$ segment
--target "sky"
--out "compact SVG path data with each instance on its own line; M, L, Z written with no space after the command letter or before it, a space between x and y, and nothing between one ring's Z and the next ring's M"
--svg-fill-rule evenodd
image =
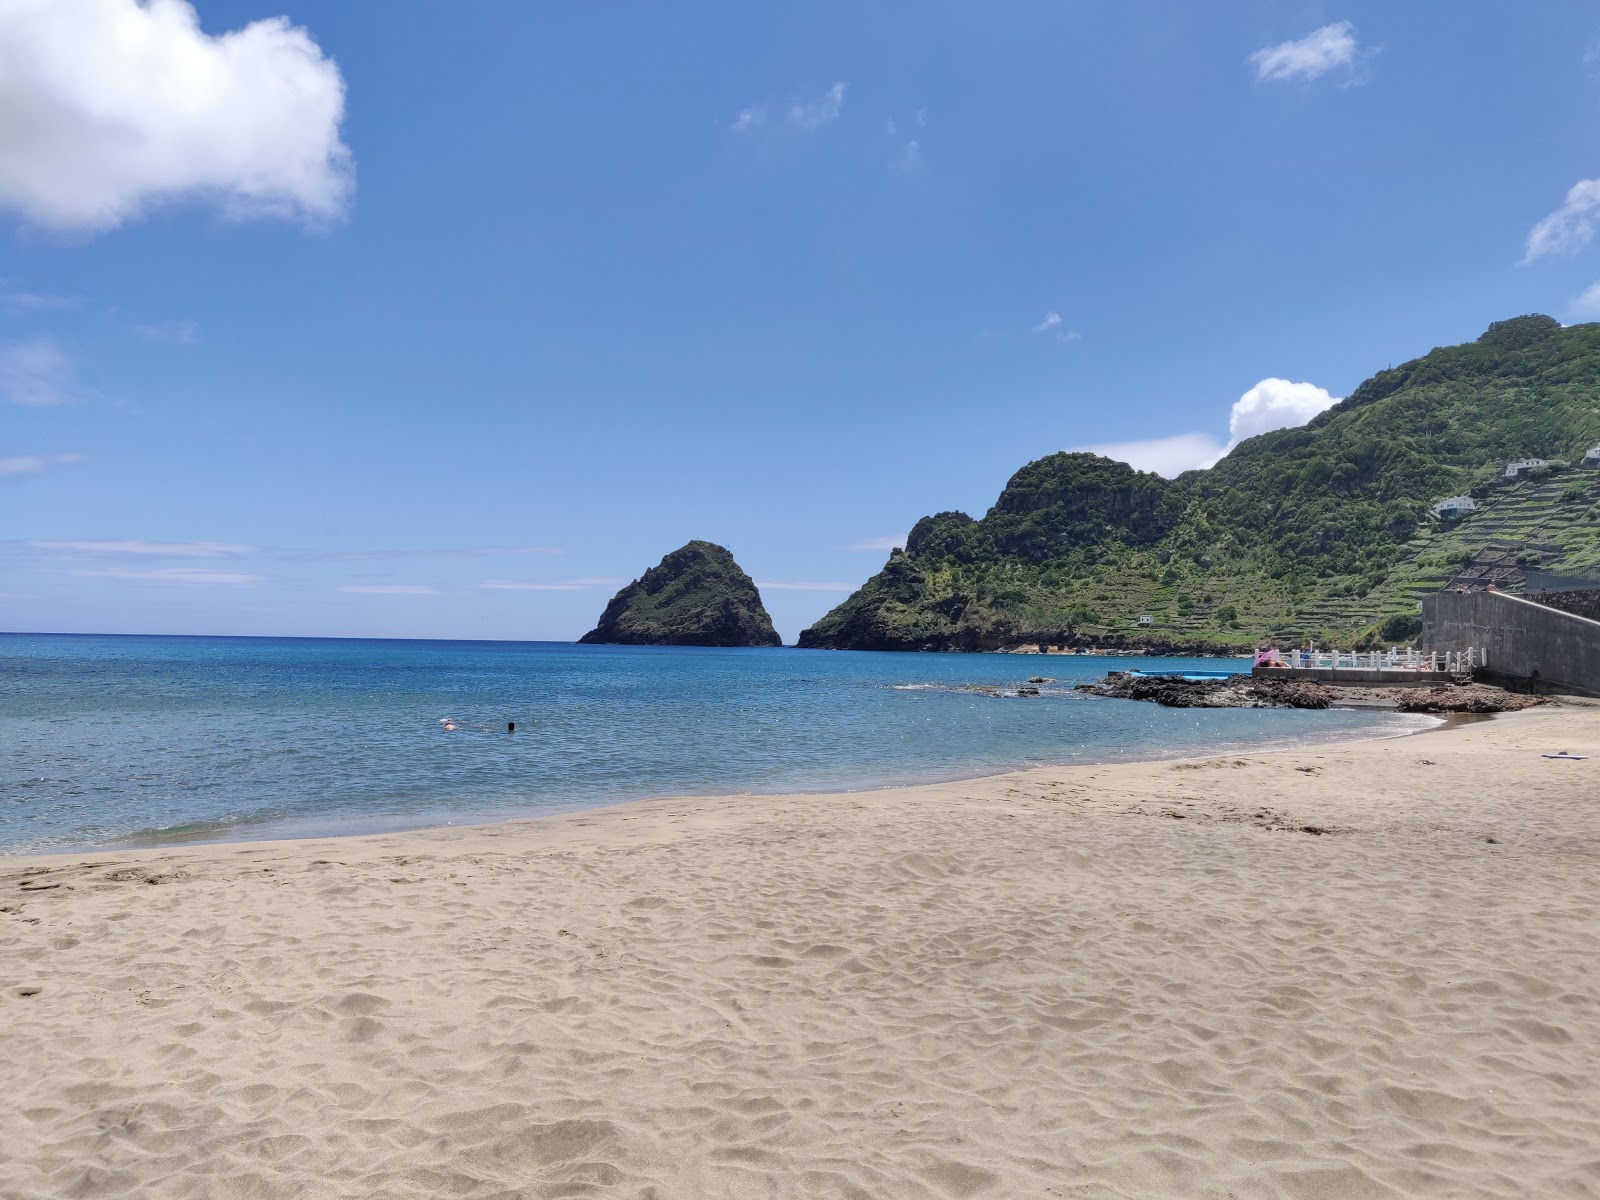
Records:
M754 579L787 640L867 579L922 514L958 508L981 516L1017 468L1050 452L1090 447L1167 475L1213 461L1244 436L1307 420L1377 370L1476 336L1494 319L1541 311L1568 323L1600 318L1600 10L1587 3L1092 3L518 4L0 0L0 630L573 640L592 625L611 593L691 537L724 543Z

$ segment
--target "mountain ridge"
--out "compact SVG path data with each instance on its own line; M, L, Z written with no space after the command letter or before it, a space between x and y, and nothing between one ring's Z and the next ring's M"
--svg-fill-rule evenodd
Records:
M1595 502L1600 471L1574 467L1587 448L1600 442L1600 324L1565 327L1543 315L1497 320L1475 341L1442 348L1374 375L1309 423L1248 438L1213 466L1169 480L1093 454L1061 452L1031 462L1016 472L983 518L948 511L924 517L879 573L800 636L801 647L952 650L998 649L1030 642L1229 652L1251 643L1311 636L1332 644L1369 645L1411 637L1419 586L1454 578L1438 555L1477 556L1490 548L1462 543L1461 530L1486 522L1439 520L1429 510L1446 496L1472 494L1484 515L1514 499L1537 510L1509 548L1523 563L1576 573L1600 573L1600 529ZM1517 480L1504 479L1505 463L1528 458L1549 460ZM1529 499L1527 484L1545 489Z

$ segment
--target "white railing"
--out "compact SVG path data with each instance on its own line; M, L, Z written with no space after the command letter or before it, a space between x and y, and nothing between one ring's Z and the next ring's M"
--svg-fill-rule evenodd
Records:
M1256 665L1278 664L1305 669L1408 670L1470 674L1473 670L1487 665L1486 651L1476 647L1454 652L1424 651L1409 648L1367 652L1351 652L1316 650L1273 650L1257 652Z

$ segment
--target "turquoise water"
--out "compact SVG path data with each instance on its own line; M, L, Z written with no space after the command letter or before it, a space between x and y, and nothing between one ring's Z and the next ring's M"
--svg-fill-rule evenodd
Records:
M0 634L0 848L25 851L194 839L228 840L382 830L529 815L660 795L850 789L988 774L1019 766L1207 753L1423 729L1430 719L1354 711L1182 710L1075 695L1071 684L1129 664L1125 659L574 646L569 644ZM975 687L1014 688L1036 672L1058 678L1035 698L984 694ZM1215 671L1215 660L1143 660L1143 670Z

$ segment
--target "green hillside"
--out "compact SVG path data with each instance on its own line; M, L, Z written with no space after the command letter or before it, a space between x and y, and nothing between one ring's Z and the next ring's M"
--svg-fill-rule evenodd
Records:
M1600 441L1600 324L1563 328L1550 317L1527 316L1496 323L1474 343L1442 349L1375 376L1309 424L1248 439L1214 467L1167 480L1091 454L1054 454L1021 468L982 520L952 511L923 518L878 575L800 636L802 646L887 649L990 649L1034 642L1227 650L1270 639L1368 645L1411 637L1420 597L1445 585L1487 581L1516 591L1528 566L1600 577L1600 470L1581 465L1586 450ZM1479 507L1459 520L1438 520L1431 511L1437 500L1471 493ZM1513 481L1502 476L1509 460L1550 460Z

